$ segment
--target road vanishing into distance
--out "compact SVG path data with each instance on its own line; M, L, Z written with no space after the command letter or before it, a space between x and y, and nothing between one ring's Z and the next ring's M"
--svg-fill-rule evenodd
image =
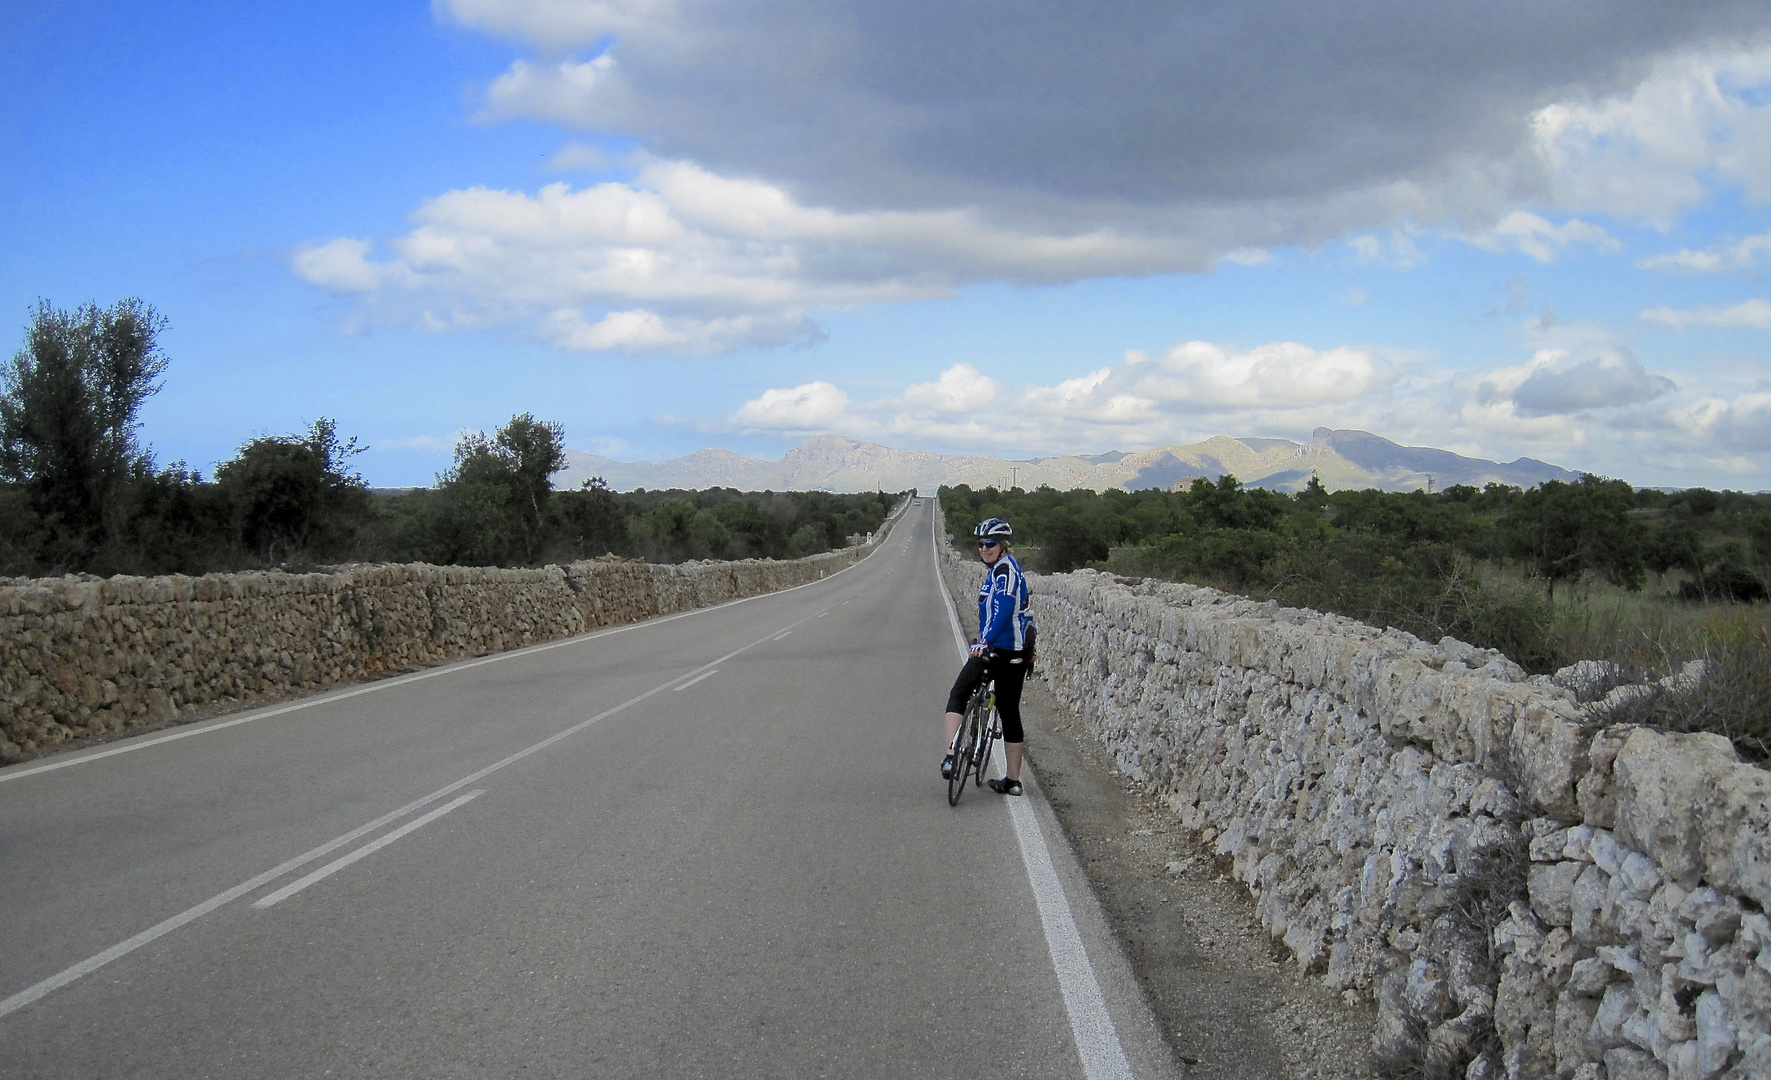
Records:
M956 624L935 570L931 502L918 499L876 551L847 571L797 589L466 662L0 769L0 1077L32 1077L1168 1077L1180 1074L1035 783L1021 800L973 788L951 809L938 773L939 713L959 660Z

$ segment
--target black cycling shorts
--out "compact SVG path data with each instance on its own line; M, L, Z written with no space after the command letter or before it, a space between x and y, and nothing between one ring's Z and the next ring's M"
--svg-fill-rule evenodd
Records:
M1026 651L994 650L988 663L981 657L970 657L962 669L949 694L946 711L950 713L963 713L972 694L988 675L996 682L996 707L1002 721L1003 742L1019 744L1024 741L1020 704L1024 682L1030 667L1031 653Z

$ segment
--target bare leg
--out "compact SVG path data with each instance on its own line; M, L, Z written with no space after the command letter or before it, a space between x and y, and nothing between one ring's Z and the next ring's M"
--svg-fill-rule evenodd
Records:
M1005 743L1003 743L1006 757L1006 777L1010 780L1018 782L1020 778L1021 769L1024 751L1024 743Z
M955 712L949 712L944 715L946 737L944 753L951 753L956 736L963 719L963 714Z

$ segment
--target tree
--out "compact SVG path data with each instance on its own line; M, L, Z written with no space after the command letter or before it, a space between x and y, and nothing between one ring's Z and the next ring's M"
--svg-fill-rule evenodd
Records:
M1305 506L1313 510L1319 510L1330 503L1329 493L1321 481L1318 473L1314 469L1304 489L1297 493L1296 500L1300 505Z
M362 452L355 438L340 442L334 421L320 417L305 436L258 437L243 445L235 458L218 467L215 480L231 504L241 544L262 559L273 562L295 557L333 558L343 554L370 512L370 496L361 476L346 471L347 460Z
M467 545L451 558L469 557L474 563L532 562L541 549L546 507L552 492L550 476L565 467L562 424L537 421L530 413L515 416L489 439L482 433L469 434L456 445L454 466L439 478L445 495L445 514L458 517L454 531Z
M26 343L0 375L0 476L22 487L45 532L47 564L67 568L86 568L109 536L121 532L124 490L133 477L152 474L151 458L137 443L138 414L143 402L160 388L155 382L168 364L156 341L166 322L152 307L132 297L103 310L90 303L69 313L40 300L26 333Z
M729 500L712 509L719 522L732 534L727 546L727 556L735 558L778 558L786 556L789 537L783 520L763 507L754 497Z
M1036 522L1041 567L1049 573L1066 573L1088 563L1108 559L1110 552L1109 544L1099 537L1078 514L1065 506L1048 513Z
M1762 583L1771 591L1771 510L1761 510L1747 523L1747 534L1753 557L1754 565Z
M614 493L610 491L605 480L599 476L582 480L578 492L559 492L549 499L550 517L554 523L555 541L561 548L557 555L566 559L590 558L626 550L628 539L628 526ZM550 548L548 558L556 557L554 550Z
M1696 581L1700 592L1707 593L1707 585L1704 580L1704 562L1703 537L1684 508L1679 506L1667 514L1664 521L1653 531L1644 547L1645 565L1658 575L1675 568L1687 570Z
M533 534L539 527L545 505L552 492L550 477L566 467L563 443L563 425L538 421L530 414L525 413L514 417L496 433L494 444L509 467L526 530Z
M1626 515L1634 505L1634 492L1627 483L1584 474L1576 484L1549 481L1519 496L1502 524L1503 541L1509 553L1521 559L1533 575L1543 579L1551 597L1557 580L1576 578L1590 569L1613 583L1632 590L1641 588L1644 572L1642 527Z
M101 567L103 571L143 575L175 573L196 575L239 568L239 548L232 504L217 484L203 482L202 477L180 461L150 475L137 475L129 485L129 505L123 533L111 535Z

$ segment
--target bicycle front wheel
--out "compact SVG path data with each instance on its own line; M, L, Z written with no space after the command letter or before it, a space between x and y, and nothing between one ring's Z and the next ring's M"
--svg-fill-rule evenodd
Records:
M972 696L967 705L965 727L971 748L970 758L975 784L981 785L988 765L988 731L990 716L988 692L981 689Z
M980 710L980 748L976 771L977 783L981 784L991 763L993 747L1000 730L1000 722L996 710L992 707Z
M948 779L948 797L950 806L956 806L963 792L968 770L973 766L976 734L975 727L976 719L974 711L968 708L962 721L953 750L955 759L953 767Z

